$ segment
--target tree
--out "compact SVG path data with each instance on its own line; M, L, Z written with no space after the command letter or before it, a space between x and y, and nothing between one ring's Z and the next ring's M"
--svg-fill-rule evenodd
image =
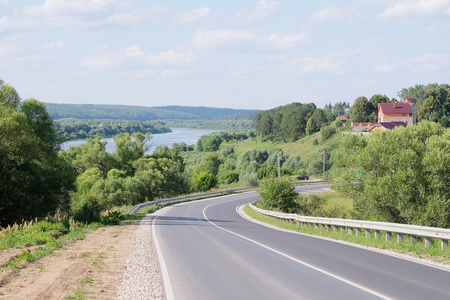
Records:
M368 99L366 97L362 96L357 98L354 103L350 110L350 113L351 121L356 122L365 122L370 114L370 107Z
M121 169L126 171L129 176L134 176L134 171L132 168L132 163L142 157L143 157L145 152L149 150L150 146L146 144L151 138L151 134L136 133L132 133L133 141L128 133L121 133L114 136L114 139L116 144L116 148L114 156L119 165Z
M297 200L299 199L297 194L294 188L291 184L288 178L269 178L261 180L260 185L261 187L259 191L260 199L258 202L258 206L264 209L269 210L274 210L288 213L292 213L297 212L299 206Z
M156 148L152 155L146 157L144 156L133 163L133 167L136 171L135 174L135 178L142 181L147 188L149 195L149 199L172 197L186 192L188 188L186 181L183 175L184 168L185 166L182 158L179 153L177 147L171 150L166 146L162 146Z
M416 85L411 87L405 88L398 92L397 94L400 99L404 99L406 97L412 97L416 99L417 108L420 109L425 100L429 97L428 96L427 92L432 89L439 87L446 89L449 89L450 87L448 84L442 84L440 85L436 83L431 83L433 84L421 85Z
M23 220L29 220L39 217L43 217L50 213L54 213L58 209L66 209L69 205L69 192L74 188L75 176L71 167L65 160L58 156L59 142L53 129L51 119L47 113L43 104L32 98L22 103L21 107L22 111L19 111L16 105L4 100L0 101L0 223L1 227Z
M418 111L418 115L420 119L426 118L435 114L438 119L444 116L450 116L450 88L446 89L442 87L438 87L431 89L427 90L427 97Z
M283 165L283 167L288 169L292 171L293 172L297 172L303 165L303 163L299 155L291 155L286 161Z
M312 115L308 120L306 127L306 134L310 135L311 134L319 131L320 130L322 125L326 123L326 118L322 109L316 109Z
M384 132L377 132L369 138L348 135L342 139L341 147L332 152L332 160L335 164L332 188L352 195L355 199L354 206L364 212L367 217L381 221L437 227L450 227L450 188L448 184L450 167L450 133L449 129L445 130L439 124L424 121L415 126L400 127Z
M378 104L381 103L385 103L390 102L389 97L385 96L387 95L376 94L372 96L369 101L371 108L370 106L370 110L378 110Z
M0 103L3 103L13 108L17 108L19 105L21 100L18 93L17 92L12 86L3 84L3 80L2 82L0 78Z

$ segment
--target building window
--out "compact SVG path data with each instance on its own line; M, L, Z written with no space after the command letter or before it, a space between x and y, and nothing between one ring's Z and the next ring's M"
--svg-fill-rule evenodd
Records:
M405 115L407 114L403 114L403 117L407 116Z

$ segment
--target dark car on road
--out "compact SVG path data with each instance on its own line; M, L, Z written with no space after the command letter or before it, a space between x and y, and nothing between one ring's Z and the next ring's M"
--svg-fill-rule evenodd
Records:
M309 176L305 175L301 175L294 178L297 180L309 180Z

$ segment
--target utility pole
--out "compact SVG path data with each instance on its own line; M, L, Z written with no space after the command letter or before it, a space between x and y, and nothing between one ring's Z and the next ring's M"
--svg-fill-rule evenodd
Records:
M281 178L280 163L280 156L279 151L277 156L278 170L278 178Z
M324 148L323 153L323 179L325 182L325 169L326 165L325 165L326 163L325 162L326 152Z

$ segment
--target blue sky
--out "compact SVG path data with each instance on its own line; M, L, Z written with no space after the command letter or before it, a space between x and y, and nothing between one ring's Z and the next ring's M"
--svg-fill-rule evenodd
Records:
M120 104L150 106L173 105L202 106L256 109L268 109L293 102L314 103L319 107L340 101L353 103L358 96L370 97L378 93L396 98L398 90L417 84L450 83L450 0L377 0L343 1L270 0L252 1L245 0L199 1L162 0L157 1L81 0L14 1L0 0L0 78L15 87L23 99L32 97L44 102L65 103Z

